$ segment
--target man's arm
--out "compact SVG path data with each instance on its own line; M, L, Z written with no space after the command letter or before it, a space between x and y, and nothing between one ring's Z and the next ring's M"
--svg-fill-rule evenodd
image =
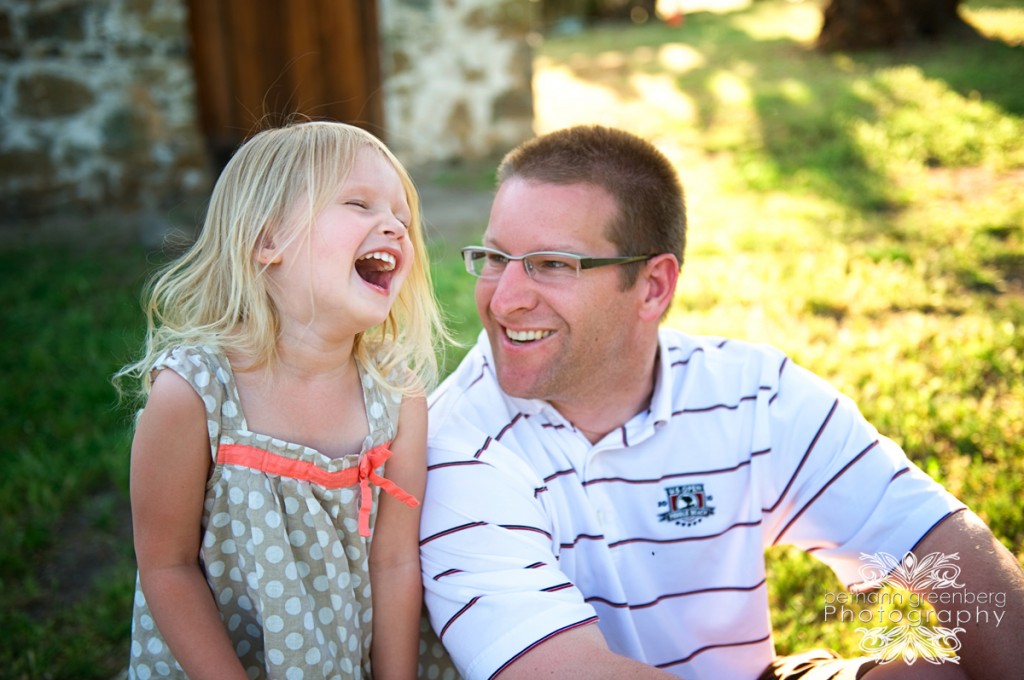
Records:
M578 678L590 680L632 678L642 680L676 678L676 676L634 660L613 653L608 647L597 625L588 625L559 634L536 646L507 667L498 677L502 680L530 679L547 677L570 680Z
M997 624L994 619L979 622L975 606L961 603L943 603L937 597L933 605L942 620L949 615L950 627L963 627L965 631L957 636L962 646L959 652L962 667L973 680L991 680L1019 677L1024 664L1024 573L1014 556L998 541L980 518L971 511L966 510L948 517L920 542L913 552L919 558L936 552L948 555L958 552L961 572L958 581L964 583L964 593L988 594L994 597L1005 597L1005 606L997 609L1004 616ZM957 617L959 612L966 613L970 609L970 621L964 616ZM981 608L993 608L991 604Z

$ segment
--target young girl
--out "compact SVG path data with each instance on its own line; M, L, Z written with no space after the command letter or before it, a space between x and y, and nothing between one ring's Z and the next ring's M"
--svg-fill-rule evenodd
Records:
M146 309L149 325L144 357L117 375L139 377L146 399L132 445L131 492L138 574L129 671L132 678L362 678L377 678L413 678L416 674L421 595L417 506L424 489L426 412L423 392L436 376L433 340L444 335L431 289L416 191L401 164L377 138L357 128L332 122L309 122L261 132L239 148L216 184L203 231L191 250L153 279Z

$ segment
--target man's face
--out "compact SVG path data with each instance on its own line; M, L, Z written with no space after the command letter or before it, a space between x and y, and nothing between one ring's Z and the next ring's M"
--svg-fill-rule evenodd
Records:
M616 265L581 271L577 279L548 283L533 281L519 262L510 262L498 279L478 278L476 293L478 313L488 332L501 388L511 396L544 399L571 410L607 397L623 377L614 371L624 353L637 351L636 296L633 290L621 291L621 273ZM591 184L553 185L513 178L504 182L496 194L483 244L514 256L536 251L562 251L590 257L613 257L621 254L605 236L607 225L618 215L614 198L603 189Z

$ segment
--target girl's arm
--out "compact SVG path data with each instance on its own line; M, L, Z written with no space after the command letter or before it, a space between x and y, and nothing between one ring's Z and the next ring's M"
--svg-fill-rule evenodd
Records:
M418 544L420 509L408 507L385 493L380 493L378 514L369 555L373 610L371 658L374 680L405 679L416 677L418 658L419 630L422 602L422 586ZM425 397L417 396L404 398L400 411L397 434L391 446L393 454L386 464L385 476L422 502L425 486L427 411Z
M163 370L156 377L146 406L139 420L132 446L130 487L135 548L142 590L160 631L175 657L191 680L206 678L246 680L247 676L233 649L198 560L201 540L201 520L207 479L211 460L206 411L201 398L183 378L171 370Z

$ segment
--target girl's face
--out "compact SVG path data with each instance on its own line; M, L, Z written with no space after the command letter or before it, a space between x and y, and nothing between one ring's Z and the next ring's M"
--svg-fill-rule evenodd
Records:
M407 232L412 216L400 178L388 160L376 149L364 147L357 152L349 176L338 190L335 200L327 205L317 217L307 238L299 237L281 251L271 243L260 250L259 261L272 264L269 270L272 293L284 324L288 320L304 326L315 325L319 332L333 335L352 336L384 321L413 263L413 249Z

